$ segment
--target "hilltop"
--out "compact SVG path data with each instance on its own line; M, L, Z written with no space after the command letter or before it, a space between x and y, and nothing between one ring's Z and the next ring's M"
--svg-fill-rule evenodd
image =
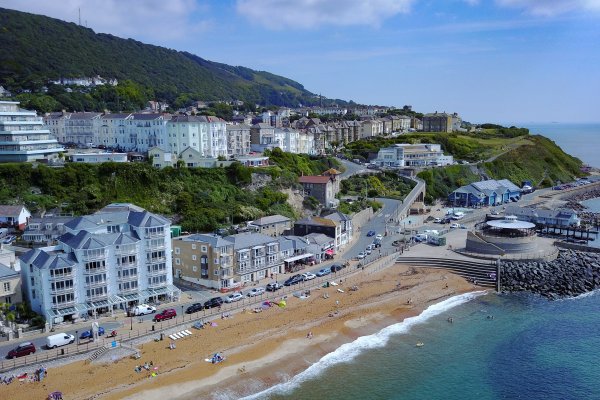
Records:
M116 92L123 97L121 104L126 106L130 96L134 106L140 100L155 99L172 103L179 97L207 100L241 100L252 104L297 106L301 103L306 105L317 102L317 97L293 80L267 72L209 61L192 54L143 43L132 39L124 39L108 34L96 33L91 29L52 18L0 8L0 85L19 94L24 89L36 93L51 80L62 78L99 77L109 79L117 79L126 89ZM76 96L58 88L50 89L46 95L69 109L68 98ZM90 95L77 100L89 110L94 103L94 96ZM102 93L103 100L114 93Z

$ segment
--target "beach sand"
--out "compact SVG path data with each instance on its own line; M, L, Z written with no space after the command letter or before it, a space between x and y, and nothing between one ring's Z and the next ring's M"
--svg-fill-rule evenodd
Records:
M235 314L230 318L216 321L218 326L193 331L193 335L176 342L176 349L169 350L169 340L148 343L138 346L142 357L137 360L127 358L105 363L81 361L48 369L48 376L43 382L17 383L0 387L0 397L7 399L45 398L50 391L61 390L65 399L186 399L209 398L225 389L231 399L264 389L285 380L304 369L341 345L419 313L430 305L449 297L478 289L463 279L447 271L407 267L396 265L379 272L362 271L335 287L312 290L309 299L288 298L286 308L272 307L260 313L248 311ZM150 377L152 371L134 372L135 367L151 361L157 367L158 376ZM224 353L226 361L214 365L204 360L216 352ZM307 332L313 332L313 338L307 338ZM355 284L359 290L350 290Z

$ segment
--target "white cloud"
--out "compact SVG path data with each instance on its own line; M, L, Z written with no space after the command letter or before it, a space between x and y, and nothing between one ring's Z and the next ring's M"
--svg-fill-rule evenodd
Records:
M203 7L194 0L138 0L134 1L112 0L62 0L58 1L38 0L20 0L16 2L9 0L0 0L0 7L8 8L35 14L39 14L71 22L77 23L79 19L79 10L81 10L81 24L90 28L97 32L109 33L120 37L133 38L154 43L167 43L175 39L180 39L205 30L210 21L205 20L195 21L191 15Z
M291 28L304 29L313 28L324 25L345 26L357 25L378 26L385 19L400 13L409 13L411 5L417 0L285 0L237 0L237 11L251 21L272 29Z
M582 11L585 12L587 11L600 12L600 0L496 0L496 3L501 6L515 8L523 9L524 11L533 15L546 16L553 16L570 12Z

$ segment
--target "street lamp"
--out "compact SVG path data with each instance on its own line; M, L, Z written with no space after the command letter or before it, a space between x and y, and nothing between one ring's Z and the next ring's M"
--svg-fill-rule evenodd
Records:
M133 330L133 314L131 314L130 317L130 330Z
M74 331L76 332L76 337L77 345L79 345L79 339L78 330Z
M185 305L181 305L182 320L183 322L185 321L184 306Z

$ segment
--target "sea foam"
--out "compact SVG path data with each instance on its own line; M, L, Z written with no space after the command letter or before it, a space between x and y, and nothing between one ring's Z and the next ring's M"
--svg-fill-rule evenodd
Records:
M314 378L320 375L331 366L338 364L350 362L359 355L368 350L384 347L387 343L391 336L407 333L413 326L423 323L429 319L438 315L446 311L487 293L486 291L478 291L455 296L438 303L431 305L418 316L410 317L399 323L388 326L373 334L360 337L352 342L344 344L332 352L324 356L318 361L310 366L302 372L290 379L260 392L244 397L243 400L263 399L271 395L281 395L290 393L297 388L304 382Z

